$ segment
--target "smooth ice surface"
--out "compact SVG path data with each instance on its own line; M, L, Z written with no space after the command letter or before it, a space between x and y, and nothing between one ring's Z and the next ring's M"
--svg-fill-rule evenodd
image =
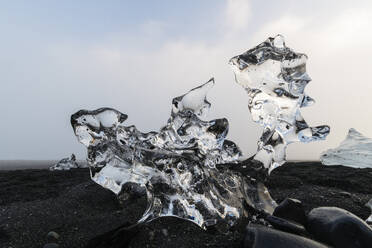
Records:
M62 159L57 163L49 168L51 170L69 170L75 168L79 168L79 166L77 162L76 161L76 157L73 153L70 158L64 158Z
M272 212L275 205L263 184L248 176L244 177L238 172L228 168L240 166L236 163L242 154L239 149L233 142L226 140L229 124L225 118L208 121L204 121L199 118L206 115L211 105L205 97L214 84L214 79L211 80L181 96L173 98L171 115L166 125L157 132L143 133L134 126L124 126L127 116L116 110L108 108L103 108L92 111L82 110L71 116L71 123L78 140L88 148L88 162L90 166L92 179L99 184L119 195L123 193L124 185L132 185L146 190L148 203L147 209L139 223L163 216L174 216L190 220L203 228L220 223L226 227L232 226L243 216L248 216L247 204L260 211ZM229 167L222 164L230 163Z
M285 161L287 145L294 142L308 142L325 139L330 130L329 126L324 125L310 128L303 118L300 112L300 108L314 104L314 100L305 94L304 89L311 79L306 72L306 67L307 55L300 53L296 53L285 45L284 39L280 34L273 38L269 38L264 42L242 54L234 57L229 61L235 75L235 80L239 84L247 91L248 97L248 107L254 121L263 126L263 133L258 143L258 150L253 159L262 163L264 168L270 173L274 169L282 165Z
M353 128L351 128L348 133L344 141L337 147L333 149L329 149L324 152L320 155L320 159L323 165L340 165L357 168L372 168L372 139L366 137Z

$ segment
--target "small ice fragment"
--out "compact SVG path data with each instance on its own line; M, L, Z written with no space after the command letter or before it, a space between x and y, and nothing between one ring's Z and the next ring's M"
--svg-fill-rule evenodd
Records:
M49 170L69 170L75 168L79 168L79 164L76 161L76 157L73 153L70 158L64 158L54 165L49 168Z

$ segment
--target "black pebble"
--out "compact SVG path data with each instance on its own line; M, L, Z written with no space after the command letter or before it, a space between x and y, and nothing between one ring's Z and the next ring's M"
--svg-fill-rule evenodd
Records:
M308 248L327 248L327 246L312 240L296 235L287 233L273 229L262 226L254 225L248 225L246 235L242 247L247 248Z
M42 247L45 248L59 248L59 245L55 243L49 243L47 244L46 244Z
M321 207L313 209L309 214L308 217L307 231L313 235L317 239L327 243L337 248L368 248L372 247L372 228L369 226L361 219L346 210L334 207Z
M289 198L287 198L279 204L275 209L273 213L274 216L284 219L296 222L305 226L306 224L306 220L307 220L304 209L302 204L300 200Z

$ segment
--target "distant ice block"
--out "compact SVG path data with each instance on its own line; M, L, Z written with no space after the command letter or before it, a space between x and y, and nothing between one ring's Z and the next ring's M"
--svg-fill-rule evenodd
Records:
M353 128L351 128L348 133L344 141L336 148L327 150L320 155L320 159L323 165L340 165L357 168L372 168L372 139L366 137Z
M79 168L79 166L77 162L76 161L76 157L73 153L70 158L64 158L57 163L48 169L51 170L69 170L75 168Z
M300 108L314 104L314 100L305 94L304 90L306 86L311 80L306 71L306 67L307 55L300 53L296 53L285 45L284 39L280 34L273 38L269 38L264 42L240 55L234 57L229 61L235 75L235 80L239 84L247 91L248 97L248 107L254 121L263 126L263 133L258 143L258 150L253 160L261 162L263 167L269 173L274 169L280 166L285 162L287 145L294 142L308 142L325 139L330 130L329 126L324 125L310 128L303 118L300 112Z
M88 148L88 162L90 166L92 179L97 183L119 195L126 184L133 184L146 190L148 204L147 209L138 223L149 221L162 216L174 216L191 221L203 228L216 224L222 227L231 227L244 216L248 217L250 209L271 213L277 204L271 199L265 186L258 180L240 174L238 160L241 156L241 151L233 142L226 139L229 127L228 120L224 118L207 121L201 119L208 111L211 105L205 97L214 84L214 79L211 80L181 96L173 98L171 115L166 125L157 132L142 133L134 126L125 126L126 115L116 110L108 108L103 108L92 111L82 110L71 116L71 123L78 140Z

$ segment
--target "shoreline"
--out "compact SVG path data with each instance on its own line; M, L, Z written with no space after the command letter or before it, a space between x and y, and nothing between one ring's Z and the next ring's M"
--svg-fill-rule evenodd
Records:
M39 169L47 169L57 163L60 160L0 160L0 171L9 171L20 170ZM86 160L77 160L77 163L82 164L86 163Z

